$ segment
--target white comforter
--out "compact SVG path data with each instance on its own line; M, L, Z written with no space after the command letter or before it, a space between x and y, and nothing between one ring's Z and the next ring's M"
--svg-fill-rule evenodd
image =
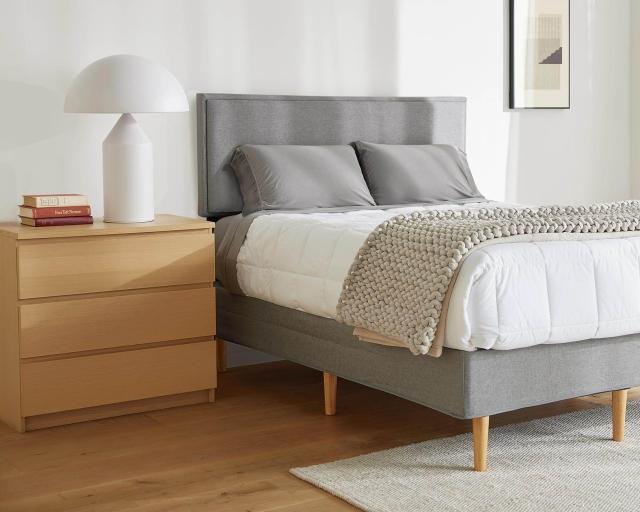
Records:
M640 237L626 232L624 238L571 241L520 242L489 245L476 250L464 261L452 293L446 324L445 346L461 350L490 349L506 350L541 344L563 343L593 338L602 338L640 332ZM251 226L238 256L237 273L240 286L246 295L320 316L334 319L343 281L360 247L373 229L386 219L398 214L430 207L413 207L391 210L366 210L343 213L275 214L258 217ZM429 208L453 208L448 205ZM464 208L481 206L468 204Z

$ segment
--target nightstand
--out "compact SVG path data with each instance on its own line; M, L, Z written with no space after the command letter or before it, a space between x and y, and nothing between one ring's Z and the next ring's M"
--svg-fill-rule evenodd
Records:
M154 222L140 224L110 224L99 222L89 226L27 227L12 223L0 223L0 420L20 431L182 405L213 401L216 385L214 262L213 222L159 214Z

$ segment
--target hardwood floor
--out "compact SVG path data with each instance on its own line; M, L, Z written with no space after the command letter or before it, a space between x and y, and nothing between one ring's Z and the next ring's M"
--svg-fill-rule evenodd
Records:
M287 474L290 467L319 463L401 445L471 431L471 421L460 421L392 396L341 380L339 386L337 416L323 415L322 373L284 362L234 369L220 375L217 402L97 421L19 434L0 424L0 511L161 511L194 511L309 512L355 510L351 506ZM492 417L492 426L607 404L607 395L567 401ZM640 399L640 389L630 392L630 399ZM469 464L474 462L470 439Z

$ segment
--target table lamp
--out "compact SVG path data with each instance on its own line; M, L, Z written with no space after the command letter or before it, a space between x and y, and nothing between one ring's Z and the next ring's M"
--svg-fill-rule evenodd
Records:
M184 112L189 110L188 102L183 88L174 76L163 66L141 57L132 55L114 55L97 60L82 70L71 84L65 100L64 111L71 113L123 113L103 143L103 176L104 222L123 223L149 222L154 220L153 161L152 144L131 113Z

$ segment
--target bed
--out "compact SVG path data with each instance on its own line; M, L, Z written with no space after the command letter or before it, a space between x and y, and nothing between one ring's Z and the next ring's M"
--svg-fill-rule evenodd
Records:
M353 335L353 328L336 321L331 314L331 304L341 280L340 271L330 276L297 275L283 288L279 273L269 272L270 286L243 294L236 293L256 278L269 262L260 260L260 251L252 251L247 235L253 229L252 239L274 236L280 225L297 220L303 230L321 224L322 216L346 218L349 225L358 224L353 215L361 215L363 226L397 212L392 208L370 208L352 212L272 212L256 220L237 220L244 203L229 163L236 147L242 144L287 144L302 145L347 144L360 140L398 144L449 144L464 149L466 141L466 100L462 98L373 98L266 96L197 94L198 136L199 214L217 222L218 265L225 286L217 283L217 329L220 340L250 347L324 372L326 414L335 414L336 377L347 379L405 398L457 418L473 420L475 470L486 470L488 428L490 415L594 393L613 391L613 439L622 441L627 388L640 385L640 315L640 286L635 237L628 233L617 240L593 240L588 243L557 242L558 257L544 258L549 246L525 240L499 246L489 253L476 252L475 268L496 259L496 254L529 272L502 280L500 291L485 278L485 287L474 288L479 279L472 271L455 286L447 322L447 342L440 358L417 356L401 348L363 342ZM515 307L509 322L492 325L463 318L464 311L482 311L489 288L509 306L527 300L526 307ZM588 287L607 271L614 251L617 264L634 270L606 288ZM573 274L548 277L561 260ZM354 235L352 247L363 241ZM283 289L302 291L290 296ZM572 315L568 322L553 321ZM349 251L336 268L349 259Z

